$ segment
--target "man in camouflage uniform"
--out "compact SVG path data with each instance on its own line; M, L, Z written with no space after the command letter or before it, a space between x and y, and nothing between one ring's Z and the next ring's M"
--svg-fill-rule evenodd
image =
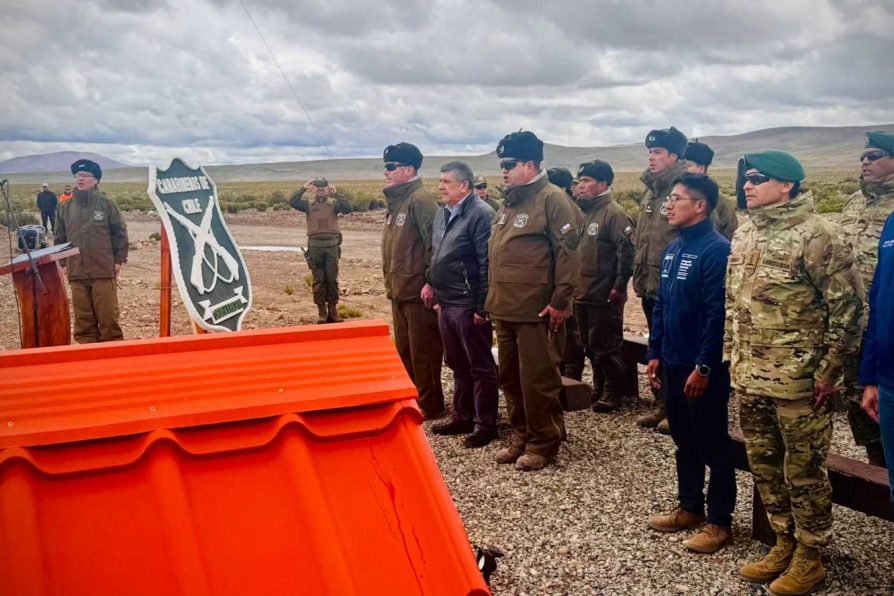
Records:
M434 305L434 291L428 282L431 259L433 222L438 209L437 201L433 194L423 188L418 172L424 158L417 147L407 142L386 147L383 155L386 186L384 192L387 202L387 212L382 244L383 269L386 295L391 301L395 342L404 366L419 391L419 404L427 420L443 416L445 409L440 373L443 355L437 313L430 307Z
M339 228L338 215L350 213L351 208L348 202L342 198L335 196L335 188L324 178L317 178L308 182L291 196L290 204L293 208L307 214L307 224L308 247L305 253L305 259L312 272L314 301L318 308L318 323L341 322L337 309L339 299L338 280L338 262L340 257L342 238ZM314 201L310 202L302 197L310 189L314 189ZM330 202L328 197L334 197L334 201Z
M806 594L826 576L818 548L830 542L832 526L832 492L825 465L831 441L831 410L829 398L843 387L845 370L858 350L863 312L863 290L855 259L840 227L817 215L810 194L799 190L805 172L796 158L780 150L748 154L740 161L738 187L745 196L751 218L734 235L727 276L724 360L730 360L731 382L739 398L740 418L749 464L778 541L764 558L741 568L740 574L750 582L769 582L771 594Z
M732 202L721 194L718 201L717 208L711 213L711 219L716 230L725 236L728 240L732 240L733 234L738 227L738 219ZM714 152L707 144L696 141L689 141L684 158L688 172L706 174L713 161Z
M597 412L607 412L617 409L621 404L621 388L624 379L625 367L621 354L623 339L623 312L627 297L627 286L633 271L634 248L633 244L634 222L612 198L613 170L607 162L598 159L580 165L578 172L579 188L578 206L582 212L580 253L581 269L575 293L575 312L587 353L593 365L594 393L596 400L592 409Z
M867 306L868 295L878 260L878 243L885 222L894 209L894 135L884 132L868 132L866 136L865 149L861 156L862 173L860 190L850 197L841 214L841 223L856 257L864 287L864 306ZM856 443L866 448L869 462L882 467L886 465L879 427L860 406L862 390L852 375L848 380L848 420ZM856 364L850 372L856 372Z
M652 315L660 283L660 268L663 251L678 233L668 224L666 203L673 187L673 181L688 170L682 158L686 151L687 137L673 126L667 129L650 131L646 137L645 144L649 152L649 165L640 177L647 189L640 201L640 210L637 220L634 240L635 250L633 281L634 292L640 297L650 333L652 328ZM657 428L661 433L669 434L666 416L664 399L662 391L653 390L656 405L650 413L637 419L637 425L649 428Z
M489 289L484 308L494 321L499 349L499 375L513 432L510 444L496 455L499 463L515 463L517 470L533 470L545 467L556 454L565 434L563 415L559 399L561 384L558 368L559 356L551 336L559 332L572 307L572 295L579 271L578 234L574 207L563 191L548 183L546 172L542 170L543 144L533 133L526 131L509 134L500 141L497 151L504 180L509 187L504 204L494 219L489 245Z
M501 207L501 203L493 197L492 197L488 191L488 183L485 177L481 176L476 176L474 180L474 187L476 196L483 201L494 210L494 212L498 211Z

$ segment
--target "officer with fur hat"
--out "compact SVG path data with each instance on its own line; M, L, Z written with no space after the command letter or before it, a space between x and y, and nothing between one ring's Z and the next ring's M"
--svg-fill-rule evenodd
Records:
M711 218L716 230L725 236L728 240L732 239L733 234L738 227L738 220L732 202L721 194L716 207L711 214ZM689 141L684 157L687 169L691 173L707 174L709 166L713 163L714 151L707 144L697 141Z
M636 247L633 280L634 291L640 298L650 332L652 328L652 314L660 283L660 268L663 251L676 234L668 222L666 203L673 187L673 181L687 171L683 157L686 151L687 137L673 126L668 129L652 130L646 136L645 145L648 150L648 167L640 177L647 189L640 201L640 211L637 219L634 243ZM666 418L664 399L661 391L653 391L655 406L651 412L637 419L637 424L644 427L656 428L665 434L669 432Z
M489 247L489 288L485 308L494 321L498 341L500 384L505 394L508 414L513 432L509 445L497 454L498 463L513 464L520 470L542 469L554 458L564 437L564 419L559 400L561 381L558 369L559 357L551 336L559 331L571 313L573 293L579 271L577 216L567 194L549 183L542 167L543 143L530 131L521 131L505 136L496 148L504 180L508 188L504 204L494 220Z
M61 263L69 282L74 316L74 338L79 343L91 343L124 339L119 323L119 311L117 295L117 280L128 255L128 230L117 205L98 188L102 173L101 167L94 161L82 159L71 164L71 171L75 178L74 197L58 206L55 237L55 244L70 242L80 250L79 254L68 258Z
M474 178L474 191L477 197L483 201L494 210L495 214L500 208L502 203L488 193L488 183L485 177L479 175Z
M857 262L841 227L816 214L810 193L799 188L805 174L800 162L787 152L770 150L746 155L740 161L737 188L745 200L751 217L734 236L727 273L724 361L730 361L731 384L738 395L740 418L750 469L778 540L766 556L741 568L739 573L749 582L771 582L769 592L779 595L806 594L827 576L818 550L830 542L832 531L832 491L825 465L832 437L830 398L844 387L846 371L858 352L862 328L864 295Z
M336 196L336 189L324 178L316 178L309 181L292 195L289 205L307 215L308 248L305 254L305 259L312 272L314 301L318 308L318 323L327 323L342 322L337 310L339 295L337 278L342 239L337 215L351 213L351 206L345 199ZM311 203L303 198L304 193L313 189L314 199ZM333 201L328 201L331 196Z
M894 134L881 131L865 133L865 146L860 156L861 168L860 189L851 196L842 211L840 221L857 260L865 292L864 304L868 309L868 297L878 260L879 242L885 223L894 210ZM849 386L848 419L855 442L866 449L869 462L875 465L886 466L879 425L870 418L860 406L863 391L854 378L857 366L852 367Z
M431 262L433 222L438 209L437 200L432 193L424 189L418 171L423 161L423 155L417 147L409 143L403 142L386 147L383 154L387 212L382 244L383 268L386 295L391 301L395 342L404 366L419 391L419 404L426 418L431 419L443 416L445 409L441 380L441 368L443 349L440 337L437 314L434 310L434 291L429 283L429 270Z

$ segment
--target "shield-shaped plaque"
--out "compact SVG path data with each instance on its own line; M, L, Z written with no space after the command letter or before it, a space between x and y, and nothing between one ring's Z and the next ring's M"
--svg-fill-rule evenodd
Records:
M175 158L166 170L149 167L150 175L148 193L160 215L171 246L172 269L183 301L193 321L208 331L237 331L253 300L247 267L235 241L226 224L220 211L216 186L203 168L192 168L179 158Z

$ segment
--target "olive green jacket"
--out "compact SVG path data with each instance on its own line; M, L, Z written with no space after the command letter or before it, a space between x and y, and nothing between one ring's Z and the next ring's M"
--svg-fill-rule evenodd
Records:
M734 233L739 225L737 215L733 203L723 195L719 195L717 206L711 215L712 221L714 224L715 229L731 241Z
M411 301L421 301L420 293L428 278L428 272L431 260L433 220L438 210L437 201L431 193L423 188L421 179L417 178L402 185L385 188L384 192L387 202L387 212L382 244L382 261L386 295L389 299L402 302Z
M625 293L633 270L634 249L633 240L635 225L633 221L614 200L610 192L594 198L580 198L577 203L582 213L580 229L580 274L575 293L575 300L581 303L606 305L612 288Z
M115 277L115 264L126 263L128 255L128 235L126 225L115 202L107 198L101 190L95 188L89 191L74 191L73 198L60 204L57 209L56 226L54 232L54 241L57 245L70 242L81 251L78 255L66 258L61 264L68 268L68 277L73 280L90 279L106 279Z
M534 322L543 321L539 314L548 304L559 310L570 310L580 267L578 248L580 238L578 230L578 213L563 191L549 183L544 172L527 185L510 188L503 205L494 218L489 243L489 288L485 308L495 319L513 322Z
M673 187L673 181L687 171L684 160L680 160L673 165L658 174L653 174L647 170L640 176L647 190L640 201L640 211L637 218L634 240L635 250L633 281L635 293L642 298L654 299L657 295L660 282L660 266L663 252L671 240L677 237L677 232L667 222L667 210L665 204Z
M840 227L815 213L813 201L808 192L784 203L750 211L750 218L736 233L732 244L727 273L724 359L729 360L732 384L738 391L781 399L800 399L813 396L814 385L817 380L834 387L842 387L845 370L859 348L863 315L863 289L855 259Z
M865 292L864 303L865 305L878 260L878 245L882 230L887 219L894 211L894 174L879 182L861 182L861 190L851 196L842 211L840 221L858 264Z

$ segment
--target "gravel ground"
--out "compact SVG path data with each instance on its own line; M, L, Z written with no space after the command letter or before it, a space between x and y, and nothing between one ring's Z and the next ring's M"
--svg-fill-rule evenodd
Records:
M665 535L649 530L644 521L649 514L675 507L675 476L671 438L635 426L634 419L648 409L648 403L640 401L612 414L595 414L589 411L565 414L568 438L554 465L538 472L522 473L493 461L502 440L478 450L463 450L460 437L440 437L425 431L473 544L496 544L506 552L491 580L494 594L540 595L558 594L765 594L765 588L742 581L736 571L744 562L761 556L767 548L750 538L752 480L748 473L737 472L739 496L734 519L734 543L713 555L690 554L680 543L692 532ZM825 551L824 560L829 576L817 594L894 594L894 524L835 506L834 544ZM851 439L844 414L836 415L833 452L854 457L862 457ZM445 391L453 389L449 370L444 368ZM736 423L735 407L731 407L732 424Z

